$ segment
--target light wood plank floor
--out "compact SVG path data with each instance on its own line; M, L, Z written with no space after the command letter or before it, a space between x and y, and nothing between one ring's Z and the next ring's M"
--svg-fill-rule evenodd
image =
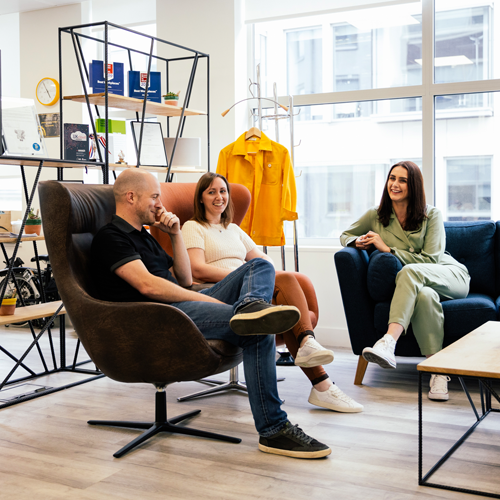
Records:
M298 460L261 453L257 448L258 440L246 396L235 392L178 404L176 397L200 390L203 386L195 382L176 384L168 387L169 417L197 408L203 412L188 422L190 426L240 437L242 444L223 443L196 437L161 434L121 459L114 459L111 454L138 435L138 431L88 426L87 419L153 420L154 411L154 387L143 384L121 384L105 378L8 408L0 411L0 499L155 499L159 498L202 499L264 498L305 499L469 499L482 497L417 486L417 359L399 359L398 369L390 372L369 365L363 386L353 386L357 358L348 351L336 350L336 359L326 369L342 389L366 407L360 414L342 414L314 408L307 401L310 385L298 367L279 367L279 374L287 378L278 385L291 421L333 448L329 458L318 460ZM500 414L489 416L456 455L434 479L462 487L500 492ZM443 403L424 401L425 460L424 469L428 469L473 422L473 415L457 380L452 380L450 401ZM25 330L0 329L0 342L15 347L30 339ZM0 353L0 375L4 376L10 364ZM43 378L43 383L56 386L62 378L58 375ZM70 332L70 346L75 339Z

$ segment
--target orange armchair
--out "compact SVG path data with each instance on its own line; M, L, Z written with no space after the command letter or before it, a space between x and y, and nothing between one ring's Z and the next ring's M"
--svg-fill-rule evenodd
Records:
M179 217L181 226L193 217L193 203L196 183L161 183L161 200L166 209ZM202 382L217 385L210 389L179 398L179 402L205 395L212 394L231 389L246 391L246 387L238 381L238 366L230 369L230 378L228 382L203 379ZM231 183L231 197L234 207L234 213L233 222L239 225L245 216L251 201L251 193L244 185ZM296 277L305 295L313 328L317 325L319 314L318 303L314 287L310 279L302 273L290 272ZM156 228L151 227L151 233L166 252L172 255L171 241L169 236ZM284 345L284 340L282 335L276 335L276 345ZM276 271L277 275L285 271Z

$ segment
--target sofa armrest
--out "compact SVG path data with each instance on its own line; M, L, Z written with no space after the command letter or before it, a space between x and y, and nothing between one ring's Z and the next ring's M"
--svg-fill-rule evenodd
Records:
M368 255L366 251L362 251L351 247L346 247L337 252L334 257L349 334L352 347L354 354L360 355L364 347L373 345L379 339L374 327L374 304L368 293L367 284Z

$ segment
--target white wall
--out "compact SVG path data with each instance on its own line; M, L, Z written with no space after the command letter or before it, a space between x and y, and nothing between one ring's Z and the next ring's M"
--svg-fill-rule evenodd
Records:
M239 99L246 97L246 69L246 28L243 23L243 0L212 0L208 3L197 0L186 0L176 4L174 15L171 2L157 0L157 37L210 55L210 120L211 134L210 141L211 151L210 156L211 170L215 170L219 151L228 144L235 140L236 130L243 130L247 123L237 123L241 116L232 111L224 118L220 114ZM191 109L207 110L206 91L207 79L206 60L200 60L198 67L190 104ZM202 116L187 118L183 137L202 137L202 166L207 167L206 140L206 118ZM170 90L176 91L180 90L183 98L192 62L170 63L171 80ZM185 52L172 49L165 50L162 46L162 51L157 54L170 57L185 56ZM197 180L197 175L179 176L179 180L188 182ZM170 133L175 134L176 120L171 120L174 126ZM186 18L186 22L179 21Z
M19 41L19 13L0 16L0 46L2 61L1 65L2 75L2 96L16 97L20 97L20 64Z

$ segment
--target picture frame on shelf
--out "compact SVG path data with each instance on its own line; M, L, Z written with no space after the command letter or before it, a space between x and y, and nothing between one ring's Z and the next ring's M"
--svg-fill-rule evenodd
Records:
M163 138L162 128L160 122L144 122L141 152L140 159L140 165L164 167L168 167L169 163L168 162L167 155ZM141 129L141 121L132 121L131 124L134 143L137 156L139 156L139 145Z
M9 98L2 98L2 129L4 149L4 153L13 156L33 156L41 158L47 158L47 152L33 99Z

